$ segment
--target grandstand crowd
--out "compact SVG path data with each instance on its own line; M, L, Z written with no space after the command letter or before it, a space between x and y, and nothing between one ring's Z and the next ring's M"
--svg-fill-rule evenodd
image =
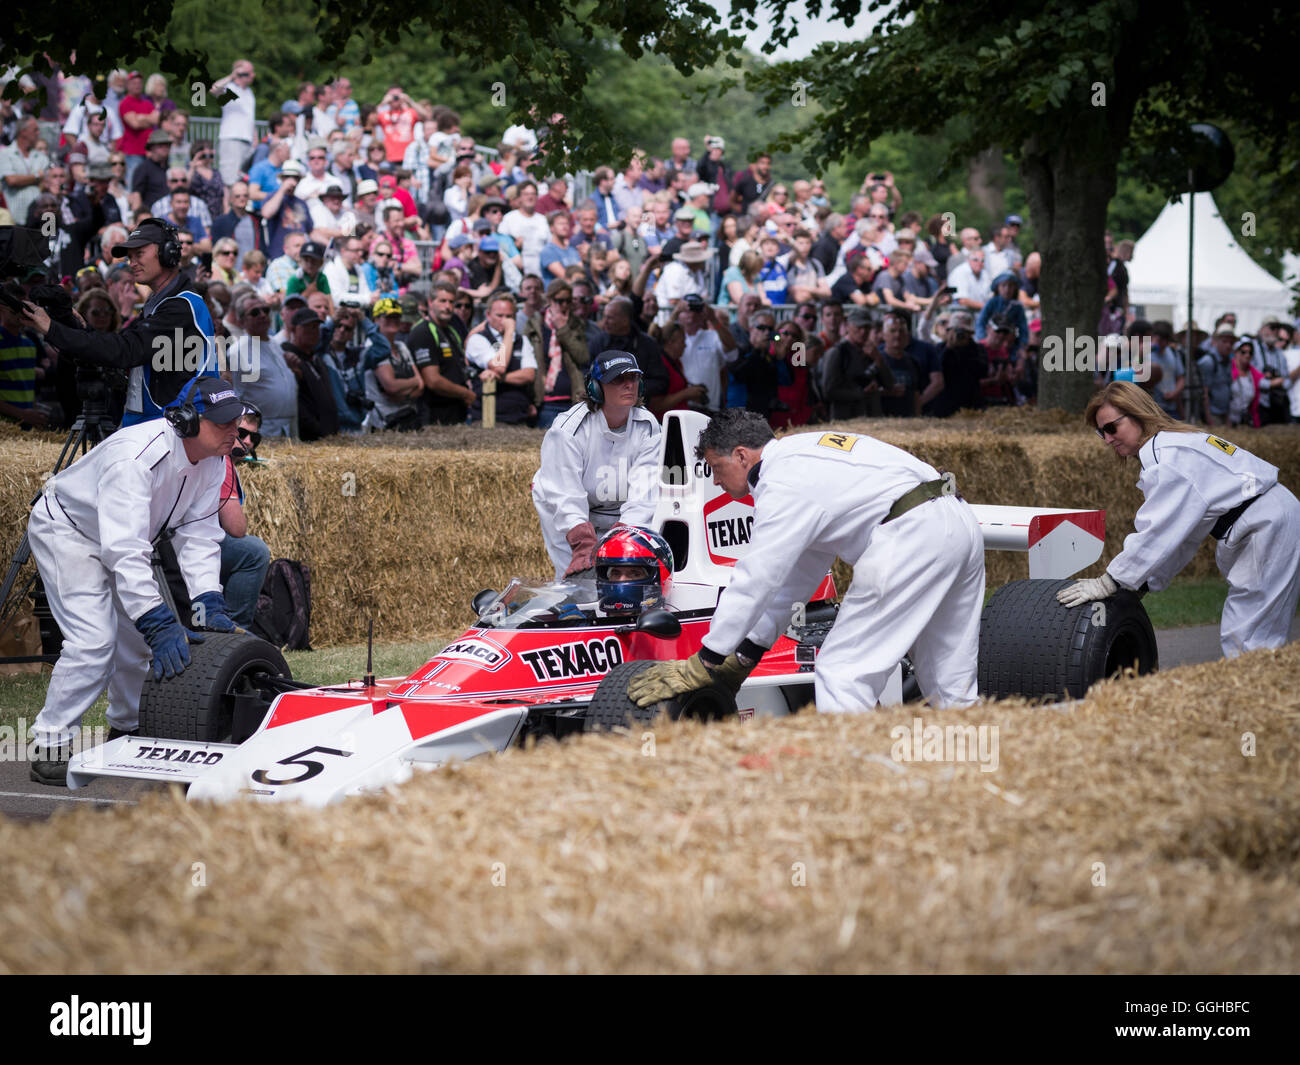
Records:
M494 132L485 147L463 129L457 112L390 87L375 105L356 101L348 77L304 84L257 128L256 65L241 59L212 88L222 113L214 138L190 138L190 117L160 75L118 70L99 99L89 78L54 76L46 94L0 103L0 224L33 227L52 239L48 261L89 328L116 332L141 312L145 296L110 250L146 217L159 217L177 226L185 267L226 345L225 374L262 413L262 435L302 438L478 421L487 385L498 422L545 427L582 395L584 370L595 354L617 348L633 354L643 371L649 410L749 408L779 426L861 416L948 416L961 409L1034 404L1043 348L1038 253L1020 246L1021 218L1013 213L989 231L951 227L951 216L915 210L889 172L868 174L848 203L833 204L815 176L780 181L767 154L735 161L721 136L682 137L586 174L554 174L546 164L546 141L560 114ZM1156 372L1144 384L1167 412L1223 425L1289 420L1300 414L1300 354L1291 324L1275 321L1242 338L1231 315L1194 334L1190 379L1171 323L1135 319L1128 302L1125 262L1133 245L1107 239L1108 285L1097 333L1150 338ZM6 308L0 308L0 416L30 426L67 427L81 405L72 367ZM118 383L109 411L122 409Z

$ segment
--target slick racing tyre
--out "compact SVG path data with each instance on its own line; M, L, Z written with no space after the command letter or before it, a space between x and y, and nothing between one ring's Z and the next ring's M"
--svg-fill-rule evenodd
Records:
M650 723L661 713L666 713L674 720L684 716L704 720L716 720L736 713L736 700L727 689L712 686L646 707L638 707L627 695L627 686L632 677L655 663L649 659L620 663L608 672L593 695L584 718L584 731L591 732Z
M1091 684L1131 668L1144 675L1158 668L1157 644L1150 620L1137 594L1123 590L1108 599L1068 608L1055 601L1056 591L1073 583L1073 579L1015 581L993 594L982 614L979 646L978 685L981 696L999 698L1019 695L1029 698L1082 698Z
M139 726L141 736L212 742L242 742L256 726L281 688L274 682L291 680L291 672L281 652L273 645L248 633L205 633L205 642L190 645L191 664L176 677L155 682L151 674L144 684L140 705ZM236 717L244 725L236 731Z

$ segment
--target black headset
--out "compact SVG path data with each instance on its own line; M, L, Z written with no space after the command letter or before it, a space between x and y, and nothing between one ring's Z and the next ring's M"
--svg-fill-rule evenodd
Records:
M605 400L603 385L598 375L598 368L599 356L589 365L585 374L585 383L586 393L593 403L602 406ZM645 400L645 379L642 372L638 377L638 403ZM621 351L620 354L629 354ZM636 356L630 356L635 360Z
M182 390L175 405L169 405L164 412L165 419L182 438L192 438L198 435L201 425L201 416L191 397L198 386L200 378L196 376Z
M179 230L177 226L165 219L150 217L141 221L139 228L151 223L156 224L164 231L164 239L158 243L158 264L166 270L180 266L182 259L182 248L179 238Z

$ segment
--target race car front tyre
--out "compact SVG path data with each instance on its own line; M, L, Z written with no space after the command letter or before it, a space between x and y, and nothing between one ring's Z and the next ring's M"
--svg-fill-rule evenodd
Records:
M637 706L627 695L627 686L632 677L655 663L649 659L620 663L609 671L598 687L589 704L584 719L584 731L590 732L651 723L660 713L667 713L673 721L683 716L704 720L716 720L736 713L736 702L730 691L715 685L646 707Z
M1137 594L1124 590L1109 598L1069 608L1055 601L1056 591L1075 582L1071 579L1013 581L994 593L982 612L977 684L982 697L1000 698L1018 695L1030 698L1082 698L1091 685L1131 667L1143 675L1158 669L1157 643L1151 622Z
M139 733L145 736L211 742L242 742L252 730L246 725L236 731L236 721L260 723L259 708L262 716L277 692L273 680L291 680L291 672L281 652L273 645L249 633L205 633L205 642L190 645L191 663L180 675L156 682L151 675L145 682L140 702Z

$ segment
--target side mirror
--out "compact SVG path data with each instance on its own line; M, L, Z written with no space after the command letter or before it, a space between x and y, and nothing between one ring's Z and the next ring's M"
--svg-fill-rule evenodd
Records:
M636 624L635 631L647 633L657 638L670 639L680 636L682 629L681 623L672 613L662 608L652 608L641 615Z
M471 607L476 617L481 617L483 613L491 602L498 597L498 592L492 589L483 589L472 598Z

